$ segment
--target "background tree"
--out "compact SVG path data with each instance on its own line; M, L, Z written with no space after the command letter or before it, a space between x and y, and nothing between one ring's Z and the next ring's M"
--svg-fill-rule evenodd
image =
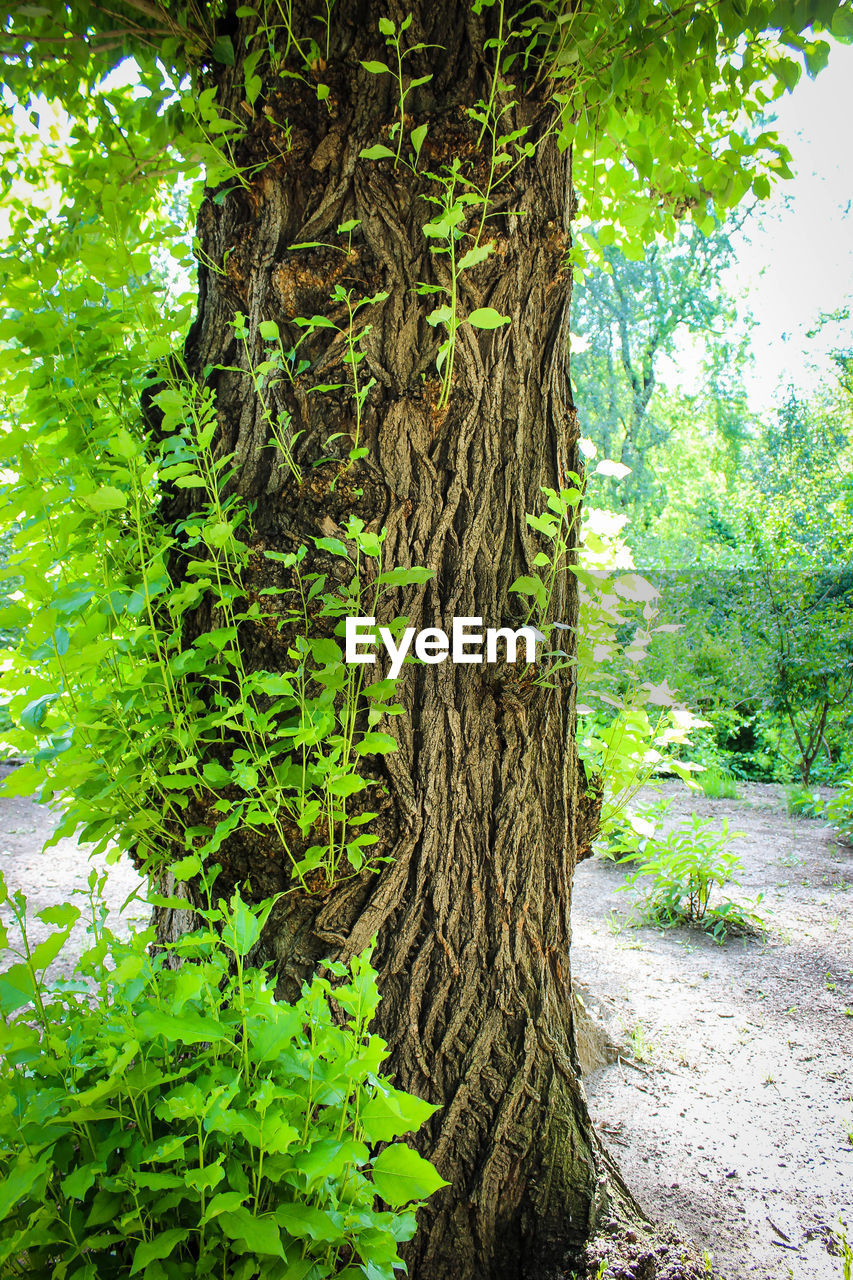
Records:
M727 471L720 463L697 481L698 451L711 458L722 447L711 420L691 417L677 433L678 451L661 471L671 503L639 541L645 553L656 551L661 572L651 575L661 588L665 620L682 626L684 631L663 641L656 658L658 679L665 670L686 698L713 722L718 747L730 752L735 769L787 781L794 774L807 786L821 757L823 778L843 777L851 703L851 632L850 508L851 425L849 393L842 379L805 400L789 389L779 409L764 423L753 421L736 469Z
M287 992L331 953L348 958L374 937L383 998L377 1018L397 1081L442 1107L419 1141L452 1185L431 1200L408 1258L414 1277L542 1275L565 1268L601 1224L637 1212L593 1133L578 1078L568 962L572 870L590 837L586 788L575 750L574 680L566 669L551 689L504 669L410 666L394 703L385 681L359 686L341 662L336 626L365 590L402 588L387 612L419 626L465 615L505 624L525 618L524 581L544 616L573 626L576 604L571 575L555 574L543 600L534 584L556 524L539 518L549 488L572 555L580 468L567 362L574 190L595 223L609 218L619 241L647 242L691 208L700 223L788 169L773 136L726 146L734 121L795 80L799 70L771 29L817 66L827 49L808 24L850 34L849 9L727 4L662 12L658 6L419 3L401 10L342 0L318 19L311 3L176 7L118 2L107 12L81 3L46 12L13 5L2 28L7 92L35 112L39 93L60 97L74 123L46 162L65 194L59 214L38 218L21 198L5 281L16 474L9 511L27 522L29 629L11 712L41 750L14 786L43 781L70 797L67 825L131 849L152 869L172 864L185 896L162 899L161 934L180 927L173 906L198 902L200 861L217 861L224 891L239 882L259 898L280 893L261 946ZM153 191L167 170L208 164L196 235L200 300L182 354L167 355L150 254L166 237ZM115 89L101 77L132 51L140 90ZM300 591L313 633L297 630Z
M661 358L673 355L677 341L690 334L701 351L708 374L708 400L724 415L720 421L721 434L734 445L737 439L739 388L732 386L731 371L743 364L744 340L737 327L742 324L737 303L721 284L721 277L734 261L731 220L705 234L694 224L686 224L672 241L657 241L641 258L629 258L609 244L602 249L603 265L587 275L575 296L573 325L583 342L573 361L573 380L578 402L583 408L583 430L601 445L604 453L631 468L633 478L610 493L610 502L631 506L635 520L665 505L665 496L655 482L654 461L669 442L673 423L656 396Z

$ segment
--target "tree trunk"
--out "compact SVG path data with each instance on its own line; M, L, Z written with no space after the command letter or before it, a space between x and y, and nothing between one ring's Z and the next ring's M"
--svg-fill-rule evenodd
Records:
M234 153L241 164L262 165L244 186L231 181L205 199L197 226L203 257L198 316L186 345L188 368L216 389L220 449L237 457L236 489L254 504L252 543L259 550L289 551L342 528L351 512L386 535L383 567L423 565L436 570L433 582L409 591L401 607L413 626L449 626L453 617L481 617L488 626L521 625L520 604L507 589L542 547L524 517L543 508L541 486L563 489L579 464L568 374L570 158L548 134L554 109L543 89L531 88L506 118L538 147L498 189L481 239L496 244L490 259L460 276L460 314L491 305L512 322L494 331L459 330L449 407L439 410L435 358L440 337L425 319L437 300L416 293L418 282L447 282L447 259L432 253L421 228L436 212L424 197L439 189L426 175L462 156L464 171L484 183L478 128L462 109L488 95L494 56L483 43L498 32L498 8L477 15L454 0L419 0L408 37L434 45L407 62L408 74L434 76L406 99L406 112L429 126L419 172L359 157L360 150L387 139L396 101L392 78L369 74L359 60L389 58L376 21L386 14L400 23L410 7L337 0L323 82L331 87L328 101L318 101L312 79L276 78L266 59L256 68L265 85L252 110L243 105L245 40L256 19L242 17L231 29L237 65L215 68L219 108L251 123ZM383 728L397 736L400 749L380 762L386 794L378 824L384 867L313 894L293 887L282 849L237 831L218 853L225 883L246 883L258 897L287 890L264 936L286 994L325 957L347 958L378 937L374 958L383 997L375 1027L390 1045L389 1070L399 1085L442 1107L416 1141L452 1185L429 1201L407 1256L412 1280L489 1280L560 1273L603 1217L629 1199L592 1131L580 1078L574 1038L569 962L571 885L576 858L589 839L582 774L575 748L575 687L570 676L556 690L520 683L513 667L456 665L406 667L399 694L407 713ZM254 360L262 359L258 323L270 319L295 340L294 317L322 314L342 321L328 297L337 281L365 296L387 290L387 300L371 309L363 367L377 381L366 400L360 442L371 451L348 472L341 461L314 466L335 431L345 460L353 438L352 397L308 394L312 384L348 382L344 345L320 329L300 349L312 366L293 386L279 381L274 393L302 432L295 450L304 478L299 484L271 444L260 404L247 376L216 367L245 365L232 323L237 310L246 314ZM239 641L248 667L287 669L286 640L260 625L243 627ZM254 556L246 595L280 584L278 564ZM338 225L359 218L350 250L287 248L297 242L341 243ZM574 621L577 602L571 580L562 583L555 616ZM293 31L308 30L313 2L294 6Z

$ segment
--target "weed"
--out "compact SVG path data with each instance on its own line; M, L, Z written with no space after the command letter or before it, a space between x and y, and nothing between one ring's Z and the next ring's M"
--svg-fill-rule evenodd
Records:
M711 894L727 883L737 883L736 876L743 868L740 858L728 850L730 835L725 820L718 832L712 830L710 821L692 815L688 823L672 831L665 837L650 841L646 849L629 854L619 861L631 863L635 868L622 889L631 890L646 881L645 892L636 905L636 912L643 922L666 927L681 924L699 923L719 942L729 933L755 933L764 929L764 923L755 909L741 906L726 898L711 905Z
M708 768L698 776L698 781L706 798L719 799L733 799L737 797L737 782L733 775L716 768Z
M642 1023L638 1022L632 1030L628 1040L631 1056L639 1063L650 1064L655 1048L654 1044L648 1038Z
M843 1280L850 1280L853 1275L853 1249L848 1241L846 1224L843 1220L839 1220L839 1231L833 1234L833 1242L842 1259L842 1274Z
M441 47L418 42L403 49L402 38L413 22L411 13L401 22L399 30L391 19L384 17L379 19L379 29L393 57L393 68L380 61L361 61L362 67L372 75L390 75L395 81L398 101L397 105L398 119L391 126L389 137L397 140L396 152L382 144L377 144L361 151L360 156L369 159L393 158L396 170L401 160L406 119L406 99L410 91L432 80L432 73L414 78L407 77L404 72L404 62L409 55L430 48ZM427 126L423 125L412 130L410 136L415 158L411 168L415 169L427 131Z
M205 926L152 953L153 929L123 941L104 928L103 878L93 871L89 880L90 943L73 979L46 986L43 971L65 946L81 912L69 902L38 913L54 931L37 946L29 942L25 897L0 885L0 901L15 919L14 962L0 984L4 1040L0 1063L0 1225L7 1264L11 1252L18 1256L15 1274L99 1276L258 1276L276 1258L276 1274L339 1276L342 1252L378 1275L400 1266L396 1245L414 1235L416 1203L444 1184L431 1165L397 1137L419 1127L436 1108L391 1086L380 1072L387 1045L367 1029L380 999L367 951L346 965L328 962L293 1005L275 999L272 975L247 963L276 900L250 908L238 894L213 902L213 868L203 882L208 904L197 912ZM379 1194L392 1211L375 1208Z
M800 784L791 784L785 788L787 814L792 817L813 818L819 818L823 816L824 806L818 792L805 787Z

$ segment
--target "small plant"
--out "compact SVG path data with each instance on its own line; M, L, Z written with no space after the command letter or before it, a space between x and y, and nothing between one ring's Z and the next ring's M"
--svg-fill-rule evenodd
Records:
M631 1032L628 1041L628 1045L631 1055L636 1062L643 1064L647 1064L651 1062L654 1050L654 1046L648 1038L642 1023L637 1023Z
M733 799L737 797L737 783L735 777L731 774L715 768L708 768L698 776L698 781L705 797L716 799Z
M46 987L43 971L61 951L81 912L69 903L39 913L55 932L33 948L28 940L25 898L0 886L0 902L10 910L20 937L17 960L0 978L3 1024L0 1069L0 1272L104 1280L141 1274L148 1280L217 1276L248 1280L261 1276L368 1276L390 1280L402 1264L396 1247L415 1233L415 1205L444 1183L431 1165L397 1137L418 1128L436 1108L393 1087L379 1074L386 1043L367 1029L380 999L368 952L313 978L294 1005L276 1001L270 976L246 963L275 901L251 909L237 893L200 911L204 926L167 949L149 954L150 930L123 942L105 928L96 872L89 881L92 944L80 960L75 978ZM376 1209L377 1194L391 1209Z
M714 831L710 821L692 815L689 821L662 838L650 842L645 851L631 853L620 861L630 863L634 869L622 889L646 888L635 909L642 921L666 927L682 924L700 924L720 941L730 932L755 932L764 927L756 911L738 905L727 899L711 904L712 893L728 883L737 883L736 876L742 869L741 859L727 848L731 837L725 820L719 831Z
M818 792L798 784L791 784L785 788L787 814L792 817L811 818L818 818L823 816L823 803Z
M842 1261L842 1273L843 1280L851 1280L853 1276L853 1249L848 1241L846 1224L840 1219L838 1232L833 1232L833 1241Z
M432 73L408 80L404 73L404 62L412 54L426 49L440 47L418 42L404 49L402 45L402 38L413 22L411 12L400 24L399 30L390 18L384 17L379 19L379 30L393 56L394 65L393 69L381 61L362 61L361 65L372 75L391 75L395 82L398 101L397 105L398 119L391 127L389 137L397 140L396 152L383 144L377 144L361 151L360 156L369 159L393 158L395 170L400 164L406 121L406 98L412 90L432 80ZM418 160L427 132L427 124L411 130L410 136L414 157L412 168L416 169Z
M825 808L826 816L836 829L841 840L846 843L853 845L853 781L848 781L841 790L828 801Z
M510 317L502 315L493 307L475 308L465 317L459 315L459 278L462 272L477 266L491 254L494 248L492 243L480 244L464 227L469 206L483 204L483 196L459 190L462 185L459 157L450 166L445 166L441 173L426 174L439 186L440 194L424 196L427 200L438 207L439 213L423 225L423 233L431 243L431 254L447 256L448 284L421 282L417 285L417 293L423 296L438 295L445 299L427 315L427 322L433 327L443 326L446 335L438 350L435 367L442 380L440 396L436 407L441 410L449 403L458 329L466 322L475 329L492 330L510 323ZM466 251L462 242L467 238L475 241Z
M641 856L660 828L662 818L672 803L671 799L658 801L635 812L618 810L606 816L602 823L595 851L606 860L618 862Z

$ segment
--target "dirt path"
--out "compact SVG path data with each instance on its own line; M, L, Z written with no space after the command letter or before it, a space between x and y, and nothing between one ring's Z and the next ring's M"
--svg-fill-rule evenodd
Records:
M747 866L740 893L751 899L763 890L771 930L766 942L733 940L720 947L699 932L628 928L629 898L617 888L625 880L622 869L595 858L579 866L575 886L573 958L575 976L592 1011L600 1015L623 1058L588 1077L587 1089L594 1117L646 1211L656 1220L672 1221L711 1254L725 1280L841 1280L841 1260L827 1251L840 1216L853 1228L853 1015L853 942L853 851L838 846L821 823L787 818L781 788L750 785L736 802L694 799L681 787L666 785L661 794L674 797L666 822L673 823L694 811L747 833L734 844ZM0 867L9 885L26 891L32 914L84 887L92 863L72 839L41 853L54 821L49 810L26 799L0 800ZM109 869L106 894L115 927L121 905L139 884L131 867L123 863ZM148 913L135 901L122 919L121 928L144 921ZM56 970L68 973L83 932ZM34 940L45 931L35 922Z
M126 934L131 927L143 927L151 911L136 899L122 912L123 903L140 887L140 879L126 859L109 868L103 855L90 860L89 850L72 839L64 839L43 852L44 845L54 830L58 817L48 806L24 797L0 798L0 867L9 891L21 890L28 900L28 927L31 943L36 944L54 930L35 919L39 911L65 901L72 901L86 915L86 900L81 891L85 890L91 870L108 871L103 897L109 909L108 924L114 931ZM86 943L85 923L81 918L66 948L48 971L47 977L70 976L77 958ZM7 905L0 908L0 921L9 926L13 917ZM0 779L5 778L11 770L0 763ZM10 929L10 944L18 944L14 932Z
M746 833L732 844L746 865L741 887L731 894L751 899L764 890L762 909L771 929L765 942L735 939L720 947L699 931L627 927L631 895L619 891L624 869L595 858L577 868L573 909L573 971L587 1002L634 1065L616 1061L588 1077L587 1090L594 1118L644 1208L655 1220L672 1221L705 1248L726 1280L840 1280L843 1273L831 1236L841 1218L853 1229L853 850L836 844L831 832L818 821L787 817L782 788L766 785L742 786L738 800L695 799L679 784L665 784L659 794L673 797L667 828L694 812Z

